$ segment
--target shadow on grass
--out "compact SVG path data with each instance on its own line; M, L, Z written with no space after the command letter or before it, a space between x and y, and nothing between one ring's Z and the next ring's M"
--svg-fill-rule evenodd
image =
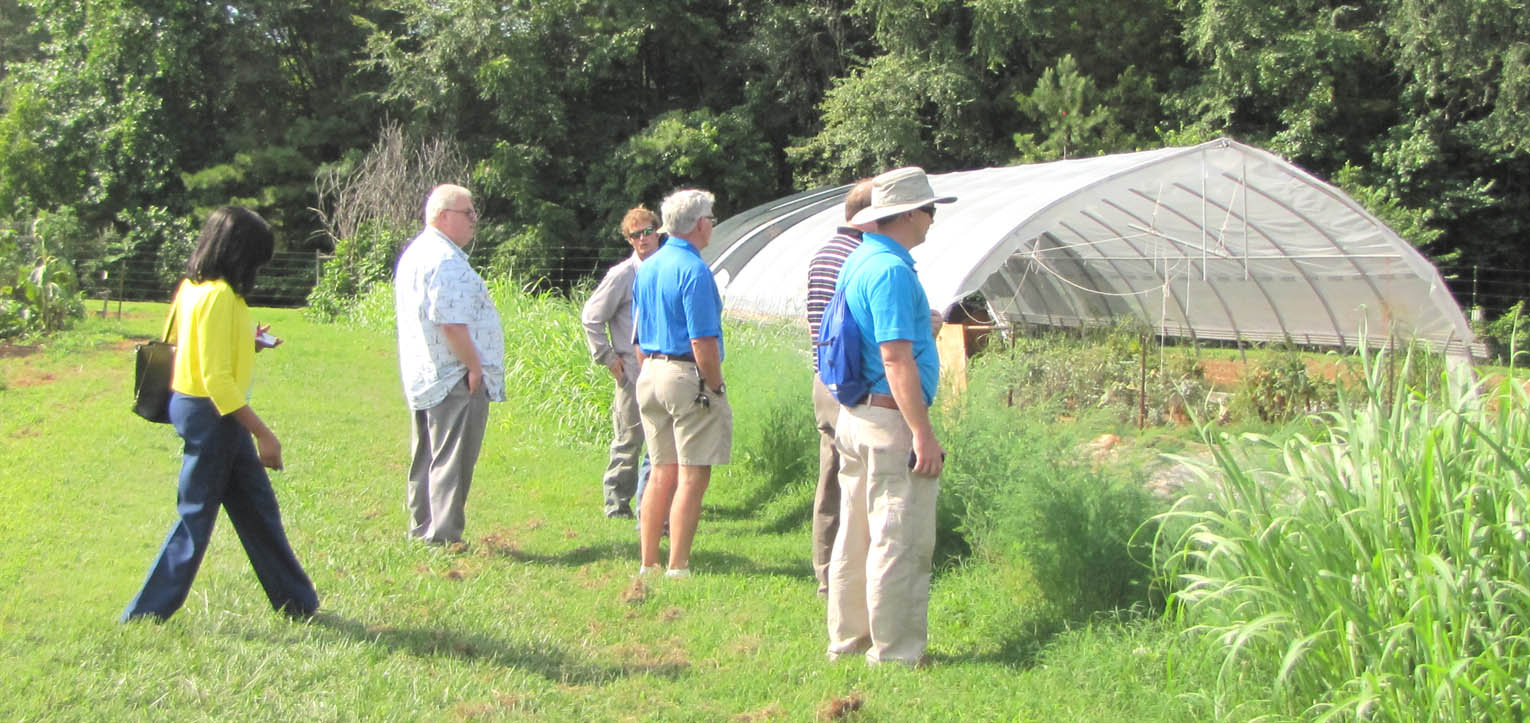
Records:
M786 565L763 565L749 558L740 555L697 547L693 550L690 564L703 574L738 574L754 576L781 576L804 580L805 584L813 579L814 575L810 561L804 556L800 564Z
M774 534L783 534L799 530L808 525L812 517L814 501L810 496L800 499L782 503L777 506L784 508L762 522L760 529L763 533Z
M802 518L798 525L810 514L815 477L805 482L782 483L776 480L766 479L756 484L750 489L741 493L744 497L732 505L704 504L704 515L725 520L756 520L762 510L776 503L780 498L801 495L806 499L805 506L801 511Z
M1038 657L1049 641L1056 637L1060 630L1056 629L1042 629L1027 632L1011 631L999 641L996 646L985 648L981 653L975 650L967 655L956 654L943 662L969 662L995 664L1019 670L1027 670L1035 667L1038 662ZM935 663L942 662L937 654Z
M599 665L574 659L556 646L541 644L514 644L478 633L465 633L444 629L402 628L377 624L370 625L322 610L310 621L313 625L325 627L364 643L382 646L423 658L442 657L470 661L482 661L498 666L528 670L556 683L575 685L595 684L635 675L651 675L667 679L676 679L688 669L688 664L671 662L647 664Z
M760 511L777 497L788 492L790 488L778 488L768 484L759 484L747 492L745 497L736 504L727 506L705 504L703 510L703 515L724 520L746 520L756 518Z
M504 557L524 563L570 567L581 567L594 562L615 559L630 559L634 554L623 546L613 544L601 546L582 546L555 554L542 554L525 552L517 548L503 548L491 550L490 555Z

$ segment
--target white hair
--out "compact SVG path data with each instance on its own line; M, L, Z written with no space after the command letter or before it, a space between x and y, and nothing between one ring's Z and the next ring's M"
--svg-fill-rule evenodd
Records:
M661 216L664 221L664 231L683 238L695 229L700 219L711 213L715 199L712 193L698 189L683 189L674 192L663 199L661 206Z
M424 216L425 223L429 225L456 201L463 198L471 199L471 192L463 186L452 184L442 184L435 187L431 192L425 205Z

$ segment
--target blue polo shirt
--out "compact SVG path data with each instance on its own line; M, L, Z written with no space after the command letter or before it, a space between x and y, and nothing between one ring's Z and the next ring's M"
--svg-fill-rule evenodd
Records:
M887 236L868 232L863 235L863 242L846 258L836 286L845 288L847 305L853 319L861 331L863 370L872 392L890 394L879 344L900 339L911 341L926 407L933 403L939 376L939 358L931 328L928 299L915 273L913 258L903 246Z
M676 355L691 353L690 339L718 337L720 360L722 356L721 298L713 276L696 248L682 238L670 236L667 242L639 266L634 286L634 312L637 343L645 354L658 353Z

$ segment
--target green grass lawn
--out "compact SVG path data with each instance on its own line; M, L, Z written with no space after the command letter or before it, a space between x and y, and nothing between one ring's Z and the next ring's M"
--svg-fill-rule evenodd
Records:
M808 564L811 479L782 482L750 463L750 449L775 431L769 411L797 399L808 421L808 365L767 335L730 335L726 368L737 416L734 464L718 470L707 497L689 580L636 584L637 544L633 524L601 516L600 477L606 450L536 413L561 391L510 381L512 403L496 405L468 504L468 552L456 555L407 541L403 503L408 431L391 333L308 321L296 310L253 310L287 343L258 357L253 404L282 439L287 470L272 475L293 546L319 589L323 610L315 621L296 624L270 611L229 524L222 520L187 605L166 624L116 624L174 518L179 441L170 427L143 422L129 412L132 341L157 333L165 305L128 304L125 319L91 320L32 354L0 359L0 678L6 681L0 719L294 719L810 720L838 706L865 720L1176 721L1217 717L1189 693L1205 671L1176 655L1179 639L1152 622L1098 624L1057 635L1030 613L1034 592L1021 574L975 558L940 571L931 598L931 667L919 670L824 660L824 609ZM577 336L547 342L582 349Z

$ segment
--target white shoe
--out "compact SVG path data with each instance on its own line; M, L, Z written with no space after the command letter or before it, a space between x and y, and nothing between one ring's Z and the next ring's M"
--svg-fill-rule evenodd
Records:
M654 564L656 565L642 566L641 565L637 573L639 577L647 577L653 575L657 575L663 569L660 565Z
M690 577L691 575L689 568L681 568L679 569L668 569L665 573L665 577L669 579L682 579Z

